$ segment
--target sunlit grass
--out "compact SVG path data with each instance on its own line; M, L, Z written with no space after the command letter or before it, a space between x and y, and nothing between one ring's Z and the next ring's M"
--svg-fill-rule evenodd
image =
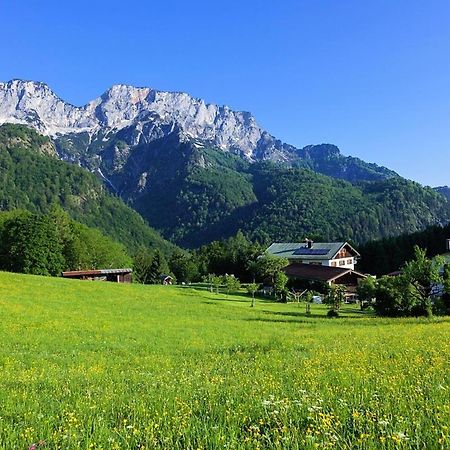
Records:
M313 304L312 316L306 317L304 305L280 304L258 300L256 308L251 308L249 297L220 295L190 288L95 283L0 273L0 447L6 449L27 449L35 442L37 448L65 449L240 448L448 448L450 415L450 322L446 319L388 320L368 317L349 305L339 319L327 319L325 307Z

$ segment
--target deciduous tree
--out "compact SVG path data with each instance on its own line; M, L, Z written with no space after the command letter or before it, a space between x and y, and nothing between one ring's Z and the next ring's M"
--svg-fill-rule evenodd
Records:
M240 281L233 275L227 275L223 277L223 282L225 286L227 294L228 295L232 292L238 291L240 287Z
M251 283L246 285L246 289L248 293L252 296L252 301L251 306L254 307L255 305L255 293L257 292L259 285L255 283Z

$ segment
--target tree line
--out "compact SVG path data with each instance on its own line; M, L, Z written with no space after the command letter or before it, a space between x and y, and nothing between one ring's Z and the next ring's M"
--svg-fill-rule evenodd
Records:
M0 270L42 275L59 276L62 271L73 270L127 267L133 266L135 282L147 284L159 284L163 274L172 276L180 283L204 281L212 292L222 289L228 294L239 290L242 282L246 283L246 290L253 298L261 283L268 285L277 299L286 300L288 296L296 298L302 290L309 292L302 299L309 303L315 290L323 295L324 303L330 304L330 310L337 313L345 297L339 286L332 287L304 282L300 287L299 281L289 281L282 269L289 263L286 259L263 254L264 248L247 240L241 232L224 241L216 241L191 252L175 249L168 257L157 248L142 248L130 256L125 247L94 229L73 220L61 208L54 206L49 214L35 214L21 210L0 213ZM403 264L401 272L396 276L369 277L358 286L358 295L362 303L373 307L377 314L384 316L425 316L450 313L450 267L442 257L429 258L425 250L415 245L413 249L413 258ZM444 228L434 227L435 232L445 233ZM429 230L419 236L427 236L433 234Z
M181 249L176 249L167 257L157 249L141 248L134 256L134 271L137 282L149 284L159 282L159 274L170 274L179 282L187 283L205 281L214 276L221 277L228 275L232 275L244 283L249 283L257 279L262 282L265 277L274 277L274 271L268 266L280 266L277 262L281 260L281 265L286 265L288 260L267 257L258 262L265 249L262 245L249 241L239 230L236 235L222 241L214 241L197 249L189 252ZM267 261L267 267L263 268L262 261Z
M429 257L433 257L446 251L446 239L450 238L450 223L444 226L431 226L422 231L414 233L408 233L395 237L386 238L369 242L358 247L362 257L358 266L358 270L380 276L400 269L404 262L414 258L415 254L415 246L425 249Z

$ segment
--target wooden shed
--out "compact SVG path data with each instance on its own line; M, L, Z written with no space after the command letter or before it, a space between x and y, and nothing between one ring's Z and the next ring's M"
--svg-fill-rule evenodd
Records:
M83 280L100 281L105 281L121 283L132 283L132 268L123 268L121 269L106 269L92 270L70 271L62 272L62 277L67 278Z
M173 283L173 277L170 277L172 276L165 274L161 274L160 277L161 284L166 285L172 285Z

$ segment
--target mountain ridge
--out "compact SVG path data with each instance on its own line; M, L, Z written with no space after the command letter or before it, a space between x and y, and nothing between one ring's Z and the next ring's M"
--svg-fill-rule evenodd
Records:
M275 239L289 239L295 241L306 234L325 239L352 240L359 243L372 239L420 230L432 224L444 224L450 221L450 204L437 192L405 179L387 168L349 156L343 156L338 147L332 144L307 145L301 149L284 143L261 128L250 113L234 112L230 108L207 104L184 93L171 93L117 84L81 108L65 103L46 84L16 80L0 84L0 122L19 122L50 135L59 159L72 163L90 171L103 181L104 185L140 214L166 238L186 247L194 247L210 241L228 237L241 228L248 237L263 242Z
M82 106L75 106L66 102L54 93L46 83L20 80L16 80L0 83L0 124L7 122L25 124L33 127L43 134L56 138L64 136L70 140L86 132L89 141L83 148L86 152L91 142L99 137L104 142L127 128L133 129L126 144L132 146L153 141L177 131L194 141L198 140L205 144L236 154L251 162L267 160L294 165L306 165L312 160L311 153L315 146L311 145L301 148L282 142L260 127L252 113L245 111L234 111L225 105L216 105L182 92L168 92L145 87L136 87L124 84L115 84L98 97ZM391 170L354 158L343 156L337 148L334 157L348 165L355 161L360 166L366 164L370 165L370 178L384 178L398 175ZM88 167L91 171L97 168Z
M256 124L255 118L248 112L236 112L227 107L208 104L185 93L166 92L120 84L112 86L100 96L84 105L79 107L66 103L51 90L47 84L40 82L14 80L6 83L0 83L0 103L2 107L0 122L15 120L19 123L31 125L44 134L54 136L58 134L87 131L93 133L102 128L119 130L135 122L157 122L164 125L172 125L174 120L187 133L205 140L212 140L220 148L235 148L251 158L251 153L256 150L260 139L275 140ZM239 126L243 129L240 134L237 130ZM58 112L63 113L62 118L58 116Z
M435 187L434 190L442 195L448 200L450 201L450 187L448 186L437 186L439 187Z

